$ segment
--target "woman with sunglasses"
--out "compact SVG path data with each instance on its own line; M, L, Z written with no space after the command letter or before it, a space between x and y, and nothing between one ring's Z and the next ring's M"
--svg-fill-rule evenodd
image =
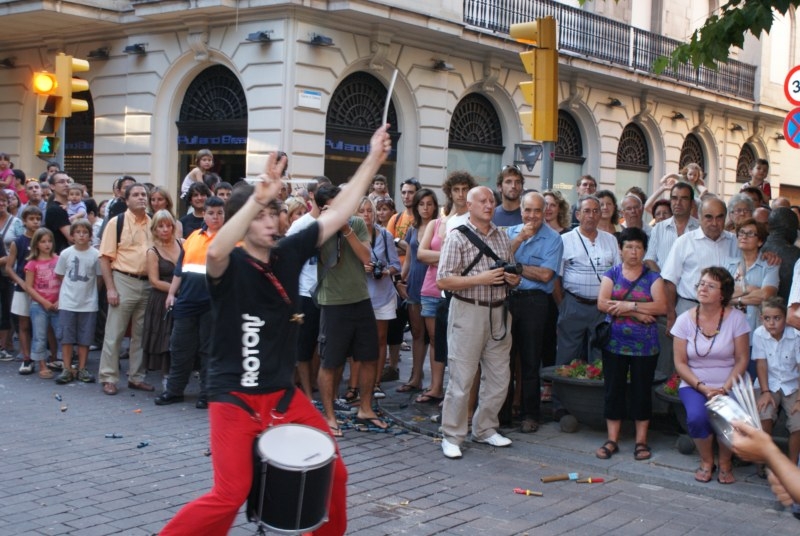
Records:
M735 379L745 372L749 358L749 327L745 314L730 305L736 283L730 273L724 267L710 267L703 270L698 284L696 297L698 304L678 317L672 329L674 364L681 381L678 393L686 410L688 431L700 455L700 465L694 473L695 480L704 483L709 482L717 467L714 463L713 432L705 405L707 401L718 395L728 393ZM719 452L719 472L717 479L720 484L733 484L735 480L732 470L732 452L722 442L718 442Z

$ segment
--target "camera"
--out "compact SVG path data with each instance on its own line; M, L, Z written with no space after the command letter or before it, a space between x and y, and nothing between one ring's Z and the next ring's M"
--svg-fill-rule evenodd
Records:
M521 263L510 263L501 259L495 262L490 268L492 270L499 268L503 269L505 273L521 275L523 271L523 267ZM502 286L506 283L495 284L494 286Z
M375 280L379 280L383 277L386 266L382 261L376 261L372 263L373 268L372 275Z

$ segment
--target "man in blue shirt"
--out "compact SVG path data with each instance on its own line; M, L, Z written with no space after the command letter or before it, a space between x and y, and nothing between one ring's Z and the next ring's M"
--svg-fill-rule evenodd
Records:
M522 221L520 205L520 198L524 188L524 178L519 168L515 165L509 165L504 167L498 175L497 180L497 188L499 191L501 199L501 203L496 207L492 221L495 225L504 229L515 225L519 225Z
M540 416L540 369L544 346L543 341L546 336L554 336L546 333L549 304L549 296L553 291L558 268L562 260L563 243L559 234L543 223L545 201L542 195L536 192L530 192L522 198L522 224L508 228L507 233L511 241L510 250L516 261L524 266L520 285L510 292L509 302L512 319L512 337L511 366L513 371L516 357L520 359L522 400L521 406L522 422L521 431L525 433L536 432Z

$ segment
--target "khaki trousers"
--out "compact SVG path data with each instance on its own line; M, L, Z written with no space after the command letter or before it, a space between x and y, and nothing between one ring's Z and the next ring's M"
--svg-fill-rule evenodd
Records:
M112 275L119 296L120 304L115 307L109 305L102 351L100 359L99 378L100 383L118 383L120 375L119 370L119 357L121 344L129 322L131 322L131 341L129 353L129 361L128 378L129 382L139 383L145 380L146 372L146 367L143 361L142 341L145 311L151 288L149 281L137 279L114 271Z

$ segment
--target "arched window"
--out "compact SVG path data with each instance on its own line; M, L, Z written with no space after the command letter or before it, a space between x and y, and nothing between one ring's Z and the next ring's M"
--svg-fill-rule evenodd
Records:
M195 155L198 150L206 148L214 152L214 165L213 172L219 174L223 181L234 183L246 174L246 157L248 108L245 93L237 76L225 66L215 65L204 70L196 76L187 89L180 109L178 122L179 180L193 168Z
M646 172L650 170L649 155L649 151L644 133L640 127L634 123L630 123L624 129L621 135L618 147L617 158L617 168L634 171L644 171Z
M682 146L679 161L679 170L684 168L690 163L695 163L699 165L701 169L705 172L706 168L703 149L699 138L695 135L690 133L686 137Z
M746 143L742 147L740 151L737 163L736 178L736 182L743 183L750 181L750 172L757 158L756 152L750 144Z
M383 110L388 90L380 80L367 72L356 72L345 78L336 89L331 97L326 118L325 174L336 184L346 181L355 171L366 155L372 133L381 125ZM400 136L398 129L398 120L393 100L390 104L387 120L390 124L393 146L392 154L379 172L389 179L389 192L394 191L394 183L397 142Z
M561 161L582 164L585 160L583 153L583 147L581 133L578 124L571 114L563 110L558 110L558 139L555 145L555 161Z
M504 150L501 123L495 108L487 98L477 93L472 93L467 95L459 102L454 111L450 122L448 162L448 172L466 168L480 183L493 185L497 174L502 167L501 157Z

